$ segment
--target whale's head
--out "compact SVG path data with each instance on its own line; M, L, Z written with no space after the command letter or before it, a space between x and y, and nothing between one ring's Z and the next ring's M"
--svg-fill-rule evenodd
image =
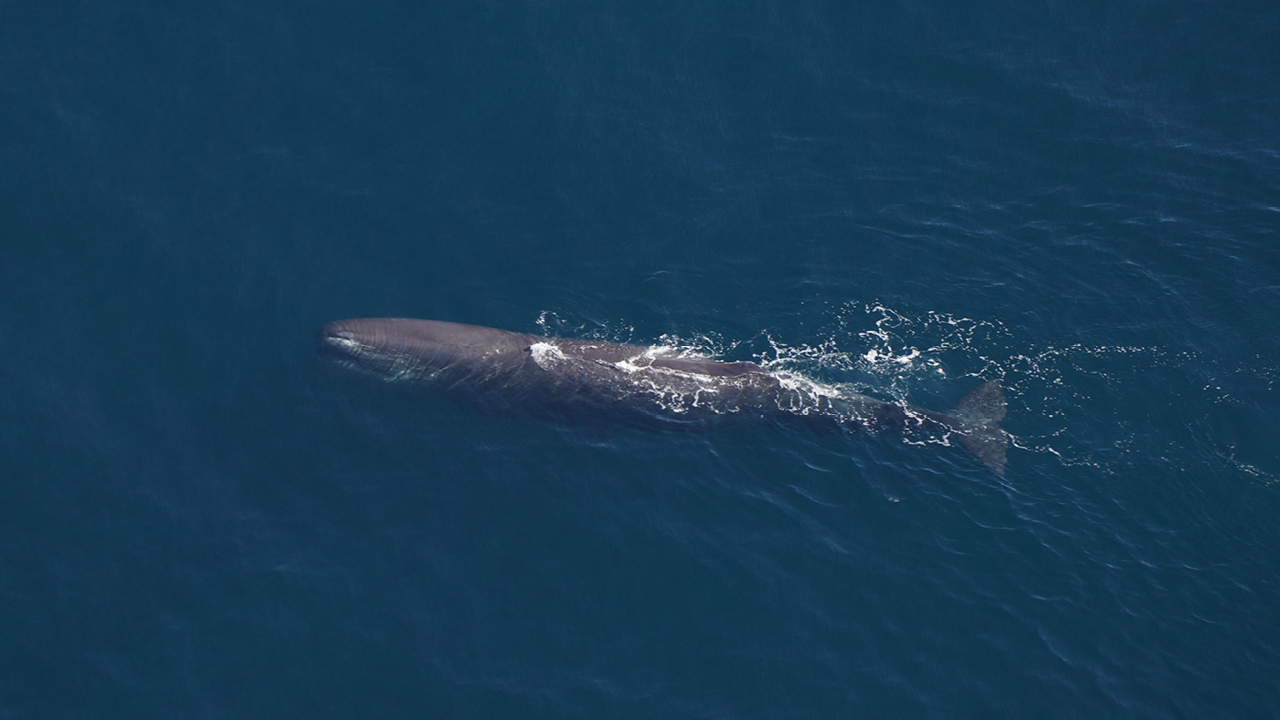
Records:
M439 321L393 318L369 318L337 321L324 326L317 339L317 353L323 358L339 366L392 381L409 381L428 380L446 371L469 373L496 370L523 360L530 340L524 335L487 328Z

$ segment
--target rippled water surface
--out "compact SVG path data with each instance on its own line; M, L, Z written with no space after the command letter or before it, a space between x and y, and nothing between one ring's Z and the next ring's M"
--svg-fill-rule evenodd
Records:
M198 717L1273 718L1280 707L1280 340L1280 9L1270 3L685 3L215 3L107 2L0 4L0 658L0 718ZM805 381L944 412L984 380L1003 383L1013 445L1002 477L941 437L736 425L717 432L652 431L496 414L331 373L314 354L315 332L332 319L374 316L422 317L757 362Z

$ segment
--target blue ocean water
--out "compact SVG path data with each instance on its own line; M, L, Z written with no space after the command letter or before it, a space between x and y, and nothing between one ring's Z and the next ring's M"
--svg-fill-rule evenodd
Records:
M0 718L213 717L1274 718L1280 710L1280 341L1280 43L1280 8L1272 3L879 3L342 3L228 0L202 5L107 0L95 3L0 3L0 693ZM423 317L545 333L664 345L774 366L930 409L947 409L983 379L1005 384L1013 443L1005 476L995 477L959 449L890 434L856 437L758 427L703 434L557 426L344 382L323 370L312 349L315 332L329 320L365 316Z

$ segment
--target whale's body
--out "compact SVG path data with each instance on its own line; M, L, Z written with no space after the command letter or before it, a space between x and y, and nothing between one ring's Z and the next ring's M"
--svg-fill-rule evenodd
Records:
M458 400L565 420L606 417L628 424L671 426L704 426L738 419L862 430L939 430L950 433L990 471L1003 474L1009 437L999 425L1005 414L1005 398L998 382L986 382L968 395L950 415L925 411L851 392L833 391L790 375L770 372L753 362L725 362L712 359L663 355L655 348L595 340L546 337L441 321L389 318L343 320L326 325L317 339L317 353L338 365L391 382L427 386Z

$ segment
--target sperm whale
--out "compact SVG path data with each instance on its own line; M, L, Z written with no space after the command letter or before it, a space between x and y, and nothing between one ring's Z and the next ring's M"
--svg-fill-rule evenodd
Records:
M629 424L667 426L705 426L737 420L834 427L863 431L946 432L995 475L1004 474L1009 438L1001 426L1007 404L999 381L986 381L964 397L950 413L934 412L851 392L826 389L786 373L770 372L756 363L664 355L650 347L593 340L546 337L442 321L395 318L367 318L332 322L317 337L317 353L336 365L389 382L428 387L458 400L509 410L523 411L556 419L605 417Z

